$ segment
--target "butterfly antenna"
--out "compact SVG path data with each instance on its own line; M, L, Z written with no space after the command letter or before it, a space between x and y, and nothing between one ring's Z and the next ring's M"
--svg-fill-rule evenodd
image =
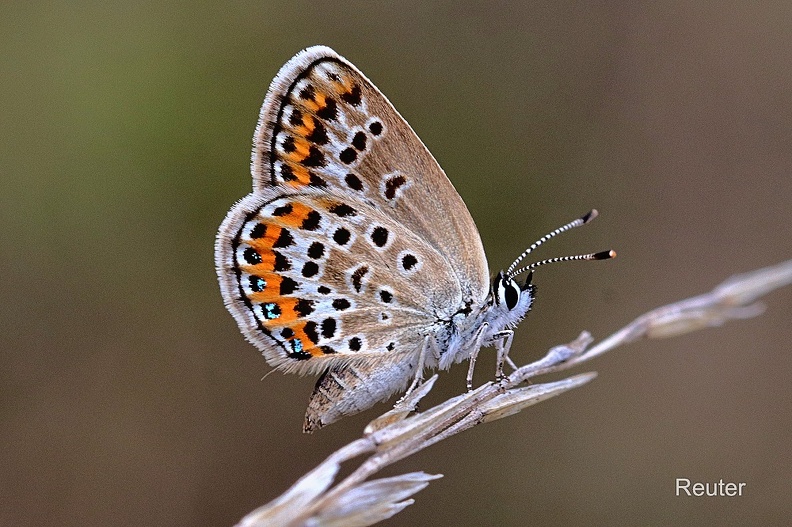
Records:
M536 268L547 264L566 261L585 260L604 260L611 259L616 257L616 252L613 250L609 250L596 253L559 257L543 260L524 267L511 274L510 277L514 278L527 271L532 271Z
M520 274L525 268L519 272L513 274L512 272L521 261L534 250L547 241L557 235L574 228L582 226L590 222L599 215L597 209L593 209L583 216L547 234L535 242L520 255L509 267L506 272L506 275L513 278Z

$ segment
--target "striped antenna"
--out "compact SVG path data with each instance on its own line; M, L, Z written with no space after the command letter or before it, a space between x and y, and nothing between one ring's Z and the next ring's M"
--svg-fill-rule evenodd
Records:
M616 257L616 251L610 250L596 253L559 257L543 260L524 267L509 276L514 278L527 271L531 271L536 268L547 264L566 261L585 260L602 260L611 259Z
M534 250L547 241L557 235L574 228L582 226L590 222L599 215L597 209L593 209L583 216L549 233L538 240L522 253L509 267L506 272L506 275L513 278L520 274L525 268L519 272L513 274L512 272L523 259Z

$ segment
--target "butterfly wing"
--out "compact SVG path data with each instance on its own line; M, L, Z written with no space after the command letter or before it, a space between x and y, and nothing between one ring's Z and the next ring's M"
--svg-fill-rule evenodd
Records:
M467 208L431 154L393 106L362 73L328 47L312 47L296 55L279 72L267 93L255 134L252 163L253 192L234 206L219 229L214 256L224 301L247 338L262 351L269 363L283 370L301 373L324 373L312 397L306 420L306 430L315 429L344 415L362 410L402 388L413 375L425 337L435 338L453 314L470 301L480 302L488 292L488 270L480 237Z
M301 373L318 373L333 364L341 362L393 359L396 354L417 354L424 335L432 331L437 310L455 301L459 287L441 255L410 231L401 232L399 224L389 216L360 201L340 199L326 194L281 193L280 189L268 189L248 196L235 205L221 227L216 246L217 268L224 299L246 337L262 351L269 363L283 370ZM437 292L437 279L444 283L443 291Z
M488 289L488 266L478 231L464 203L443 171L421 140L388 100L356 67L328 47L316 46L300 52L283 67L273 82L264 103L255 135L252 165L255 190L276 187L333 193L343 196L354 196L381 210L443 255L460 282L464 295L483 298Z

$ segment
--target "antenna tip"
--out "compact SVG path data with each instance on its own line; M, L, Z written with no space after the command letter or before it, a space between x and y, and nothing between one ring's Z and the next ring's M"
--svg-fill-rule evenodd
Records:
M595 208L590 211L581 218L583 222L583 224L587 224L598 216L598 212Z
M613 250L608 250L610 251L605 251L597 253L593 255L592 259L597 260L602 260L611 259L616 257L616 252Z

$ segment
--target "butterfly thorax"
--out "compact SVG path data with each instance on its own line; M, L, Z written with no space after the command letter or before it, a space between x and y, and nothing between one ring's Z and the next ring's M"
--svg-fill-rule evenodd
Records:
M496 339L496 335L504 330L515 328L531 308L535 288L529 282L521 286L500 272L484 301L477 304L469 303L454 314L448 326L448 331L438 333L438 341L440 357L437 366L445 370L455 363L461 362L469 358L471 354L481 346L490 346Z

